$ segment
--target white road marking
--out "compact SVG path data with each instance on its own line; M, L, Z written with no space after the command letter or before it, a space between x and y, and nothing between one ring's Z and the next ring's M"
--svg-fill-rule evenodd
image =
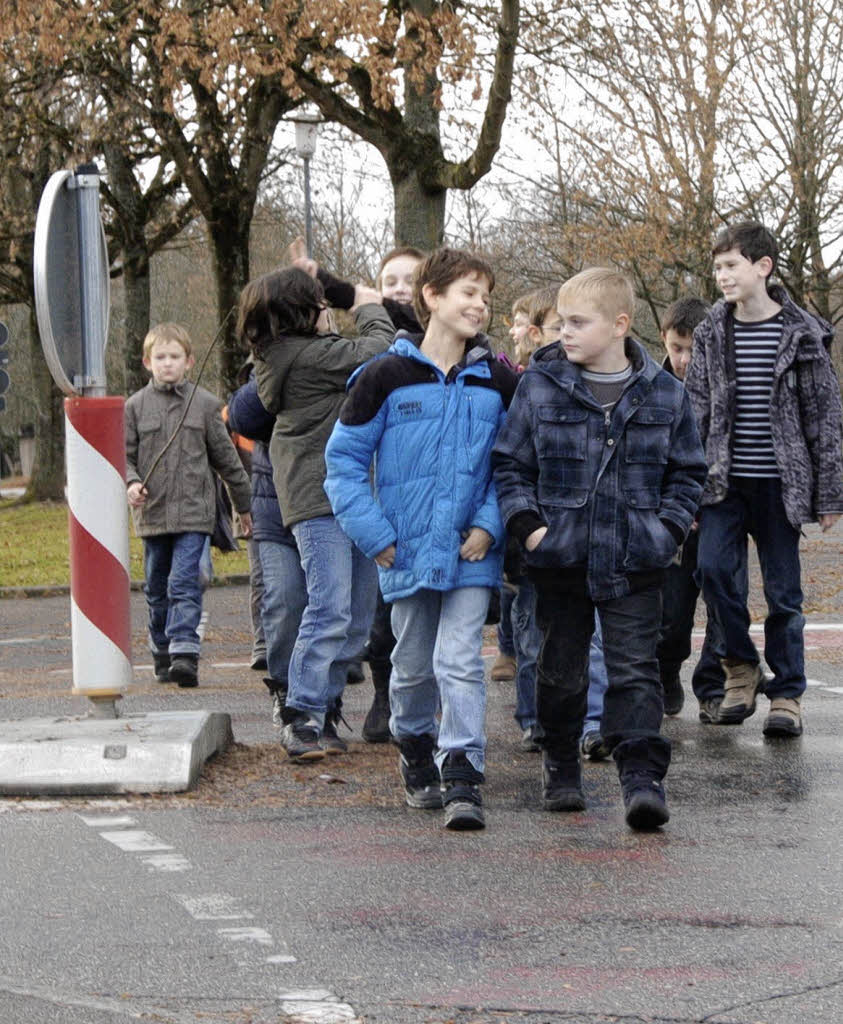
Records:
M246 668L250 667L250 662L211 662L211 667L218 668Z
M152 869L167 872L177 872L186 871L192 869L192 865L188 859L177 853L161 853L143 857L141 858L142 862Z
M174 896L196 920L228 920L251 919L255 915L243 911L237 906L235 897L223 893L197 896L179 895Z
M79 817L85 824L95 828L106 827L114 828L134 826L137 825L137 821L134 817L127 815L87 815L79 813Z
M100 832L101 837L112 843L125 852L133 852L140 853L144 852L167 851L174 850L171 845L160 840L152 834L142 830L125 830L123 831L110 831Z
M217 929L217 934L224 938L234 942L253 942L265 946L272 946L274 942L272 935L267 931L258 927L233 927L231 928L223 928Z
M265 958L265 963L270 964L276 964L293 963L297 962L294 956L287 954L276 954Z
M296 998L289 998L296 995L307 996L309 992L281 994L281 1011L295 1018L297 1024L343 1024L357 1020L355 1012L349 1004L339 1002L337 998L330 993L317 990L312 994L319 994L318 999Z

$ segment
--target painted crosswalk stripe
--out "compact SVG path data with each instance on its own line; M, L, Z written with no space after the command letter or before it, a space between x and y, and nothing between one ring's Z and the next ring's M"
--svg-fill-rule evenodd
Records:
M140 853L160 851L168 851L174 849L171 845L159 839L150 833L142 830L122 830L120 831L108 831L100 832L101 837L112 843L125 852L136 852Z

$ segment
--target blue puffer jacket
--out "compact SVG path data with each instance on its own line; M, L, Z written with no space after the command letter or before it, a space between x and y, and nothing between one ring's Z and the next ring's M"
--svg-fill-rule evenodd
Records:
M258 542L274 542L296 547L292 532L284 526L273 480L273 473L268 448L276 417L268 413L258 397L256 380L254 376L233 394L228 404L228 424L233 431L256 442L252 455L251 485L252 489L251 512L253 523L253 539Z
M494 359L483 335L469 341L465 358L446 375L420 351L414 339L400 332L390 349L357 371L349 383L350 392L326 449L327 477L325 488L340 525L366 556L373 557L394 543L397 551L392 569L378 569L385 602L408 596L419 589L448 590L469 586L496 587L500 579L505 537L491 475L490 453L516 383L515 375ZM463 537L474 526L483 528L493 537L493 546L481 562L468 562L458 556ZM369 470L374 455L377 501L372 493Z
M522 542L535 530L546 525L549 530L536 549L523 555L528 569L583 568L586 572L590 594L595 601L616 598L635 590L635 575L666 569L690 528L701 496L706 474L704 455L689 399L681 383L661 368L636 341L626 339L626 351L634 372L612 413L606 414L583 382L578 367L568 361L557 341L537 351L520 380L511 410L493 451L494 476L501 508L508 530Z

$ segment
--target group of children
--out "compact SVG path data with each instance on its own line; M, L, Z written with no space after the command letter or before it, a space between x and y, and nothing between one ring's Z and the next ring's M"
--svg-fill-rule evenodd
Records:
M382 266L379 291L338 281L304 257L247 285L240 299L239 333L254 353L254 376L231 400L234 426L267 443L285 560L272 553L264 565L266 643L284 750L293 761L313 761L347 747L336 731L347 673L371 634L370 658L382 668L367 726L371 736L395 742L408 806L444 810L444 826L457 830L484 827L485 686L481 644L491 596L506 570L518 671L516 712L526 748L542 750L542 805L552 812L584 809L581 755L615 757L627 823L634 829L655 829L669 819L663 783L671 755L661 718L683 706L679 669L687 655L699 587L709 613L706 642L692 682L704 723L737 724L753 714L760 691L771 700L764 735L789 738L802 734L801 695L805 688L798 539L802 523L817 520L825 531L843 512L840 391L828 354L830 328L769 282L778 258L775 240L763 226L750 222L722 230L713 249L715 278L724 298L710 309L697 299L674 303L661 326L667 357L660 366L631 335L636 295L629 280L617 271L595 267L515 304L512 331L518 367L496 357L486 335L495 273L481 257L457 250L399 250ZM176 584L208 529L208 519L181 517L180 502L202 498L201 488L178 479L179 462L200 473L212 465L229 484L237 511L247 512L243 482L212 397L196 388L196 409L163 461L173 470L149 472L150 462L188 396L189 347L169 328L147 339L143 358L154 379L127 403L128 494L146 550L150 637L158 677L196 684L182 662L198 653L193 597ZM746 561L749 535L756 541L768 605L764 673L749 634ZM344 339L329 324L328 303L353 310L359 335ZM157 356L167 348L170 366L165 376Z

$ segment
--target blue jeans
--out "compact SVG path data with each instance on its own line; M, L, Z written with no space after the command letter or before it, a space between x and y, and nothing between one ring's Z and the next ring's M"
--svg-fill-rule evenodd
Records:
M498 646L500 653L512 657L516 655L513 632L514 625L512 615L512 611L515 595L511 588L503 586L499 588L500 598L500 618L496 629Z
M542 635L535 618L536 592L532 583L526 578L518 579L519 587L511 603L512 637L517 666L515 682L516 694L516 708L514 717L522 729L532 728L536 726L536 665L541 645Z
M485 723L486 694L482 648L482 632L488 608L491 590L483 587L468 587L447 591L420 590L393 603L392 626L396 641L392 654L392 672L390 681L391 733L397 738L437 733L436 712L441 702L436 759L439 769L450 751L464 751L468 760L477 771L483 772L486 746Z
M560 570L554 581L537 581L537 618L544 637L538 664L537 685L538 720L544 734L541 743L551 756L564 760L576 756L587 710L589 648L598 613L602 627L603 647L608 685L603 704L601 733L613 751L620 773L644 769L665 775L670 758L670 744L660 733L663 708L656 652L661 620L661 579L657 579L627 595L595 604L590 600L584 572Z
M200 648L198 629L202 607L202 589L200 583L200 565L208 538L205 533L185 532L144 537L144 554L145 592L148 610L149 647L153 653L186 654L198 655Z
M266 651L268 674L275 681L287 687L289 665L302 617L308 598L306 581L298 551L295 546L272 541L258 541L254 546L262 579L262 593L260 615Z
M603 650L602 628L599 616L595 614L594 629L589 648L587 707L586 717L583 724L582 735L594 731L601 732L604 701L608 686L608 681Z
M350 662L356 659L368 636L374 614L378 584L376 564L364 556L343 531L334 516L325 516L302 521L291 527L297 543L307 586L307 604L304 610L289 665L287 706L306 713L321 732L326 711L343 691Z
M713 613L721 635L725 657L752 664L759 664L759 654L749 635L750 616L747 605L747 536L752 536L756 544L768 612L765 622L765 659L775 678L764 688L768 697L799 698L805 689L801 572L798 548L800 533L788 522L781 494L781 481L776 479L733 478L723 502L701 508L699 530L698 579L708 606Z

